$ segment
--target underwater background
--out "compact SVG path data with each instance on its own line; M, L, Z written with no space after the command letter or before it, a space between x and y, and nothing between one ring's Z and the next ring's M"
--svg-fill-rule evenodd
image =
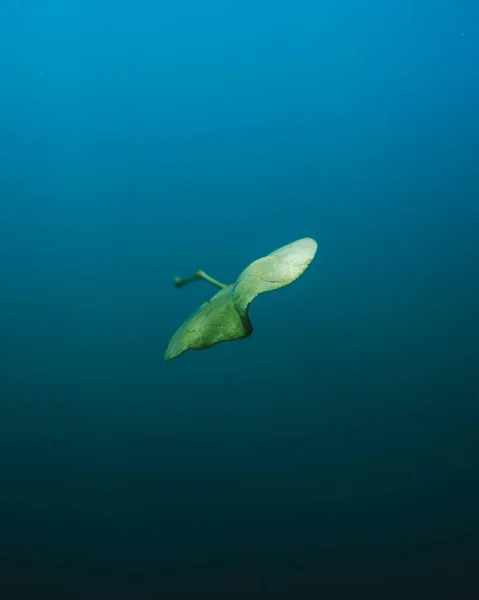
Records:
M0 15L0 599L33 598L453 598L479 598L479 5L471 0L307 1L294 2L161 0L135 3L94 0L3 0ZM316 257L302 277L285 289L259 297L251 306L252 336L163 363L163 354L176 328L216 290L203 281L176 290L171 282L200 268L228 284L253 260L306 235L319 242Z

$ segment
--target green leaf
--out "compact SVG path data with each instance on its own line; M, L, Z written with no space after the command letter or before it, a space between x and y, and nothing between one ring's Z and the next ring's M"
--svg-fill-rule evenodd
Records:
M248 315L248 308L254 298L262 293L279 289L290 284L303 274L315 256L318 244L311 238L303 238L285 246L250 264L240 275L235 283L227 286L202 305L176 332L171 339L165 354L165 361L174 359L190 349L199 350L208 348L221 342L241 339L250 335L254 331Z

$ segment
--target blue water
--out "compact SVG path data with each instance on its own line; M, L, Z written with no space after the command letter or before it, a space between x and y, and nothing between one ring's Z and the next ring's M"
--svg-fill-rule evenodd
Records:
M0 598L229 598L452 598L479 598L479 4L470 0L425 2L420 0L295 2L161 0L138 3L84 0L4 0L0 12ZM163 355L172 333L215 290L203 281L175 290L172 279L201 269L230 284L251 261L305 235L318 240L318 254L306 273L289 287L256 299L249 313L256 331L247 339L187 354L165 365Z

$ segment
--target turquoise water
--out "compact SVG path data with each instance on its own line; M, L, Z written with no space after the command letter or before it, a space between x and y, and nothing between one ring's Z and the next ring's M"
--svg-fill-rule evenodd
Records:
M23 0L0 7L0 598L13 598L391 598L474 598L479 585L479 377L479 268L478 203L479 9L474 2L368 2L231 2L178 0L136 3ZM232 283L247 264L281 246L308 235L318 241L318 254L304 275L289 287L256 299L249 313L255 329L252 336L163 363L163 354L174 331L215 290L204 281L175 290L173 276L189 276L199 267L222 282Z

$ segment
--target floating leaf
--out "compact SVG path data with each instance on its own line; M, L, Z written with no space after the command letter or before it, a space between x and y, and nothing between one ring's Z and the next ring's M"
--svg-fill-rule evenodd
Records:
M165 353L165 361L174 359L190 349L199 350L208 348L221 342L241 339L250 335L254 331L248 315L248 308L254 298L262 293L279 289L292 283L305 271L313 259L317 249L317 244L312 238L304 238L287 245L252 263L242 272L235 283L224 286L201 271L186 280L176 279L174 284L178 286L203 278L222 288L219 292L201 306L174 334Z

